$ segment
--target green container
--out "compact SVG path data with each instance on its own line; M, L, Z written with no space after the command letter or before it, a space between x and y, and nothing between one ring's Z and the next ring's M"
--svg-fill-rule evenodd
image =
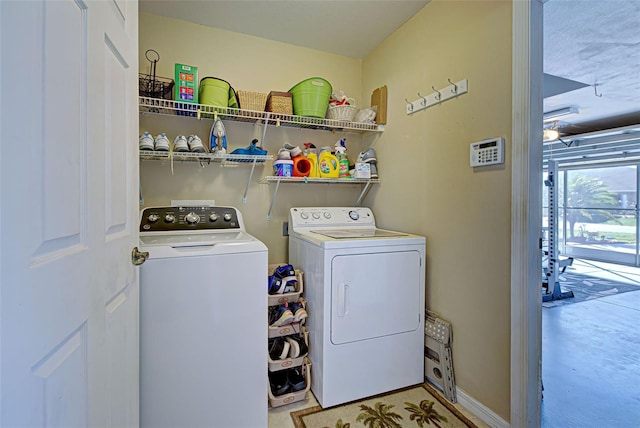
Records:
M237 98L235 94L235 91L227 81L212 77L205 77L200 81L199 90L199 99L201 104L224 107L229 107L238 108Z
M295 115L321 118L325 118L326 113L329 101L332 91L332 86L327 80L318 77L314 77L305 80L297 84L288 91L292 94L293 114Z

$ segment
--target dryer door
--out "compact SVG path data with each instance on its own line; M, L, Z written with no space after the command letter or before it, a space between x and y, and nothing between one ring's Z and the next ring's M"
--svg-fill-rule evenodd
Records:
M331 306L331 343L340 344L364 340L416 330L419 326L421 314L424 310L420 290L424 285L421 274L421 259L419 251L400 251L394 252L347 255L335 256L332 261Z

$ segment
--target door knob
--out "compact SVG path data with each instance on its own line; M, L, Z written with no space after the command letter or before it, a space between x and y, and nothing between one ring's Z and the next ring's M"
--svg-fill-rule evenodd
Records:
M132 251L132 256L131 254L132 262L134 265L138 266L142 264L148 259L149 253L150 252L140 252L138 248L139 247L134 247Z

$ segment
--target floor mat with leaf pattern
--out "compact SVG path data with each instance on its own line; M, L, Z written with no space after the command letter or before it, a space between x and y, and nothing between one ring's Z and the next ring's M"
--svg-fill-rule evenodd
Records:
M290 413L296 428L355 428L359 427L376 428L435 427L439 428L452 427L459 427L476 428L475 424L458 411L455 406L439 395L431 385L424 383L420 385L323 410L320 405Z

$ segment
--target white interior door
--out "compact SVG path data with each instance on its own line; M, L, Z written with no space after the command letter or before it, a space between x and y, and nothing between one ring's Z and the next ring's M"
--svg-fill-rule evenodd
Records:
M131 262L131 249L137 242L138 207L137 112L137 2L126 0L34 0L0 2L1 102L1 295L2 390L0 425L8 427L46 426L69 427L137 426L138 420L138 272Z

